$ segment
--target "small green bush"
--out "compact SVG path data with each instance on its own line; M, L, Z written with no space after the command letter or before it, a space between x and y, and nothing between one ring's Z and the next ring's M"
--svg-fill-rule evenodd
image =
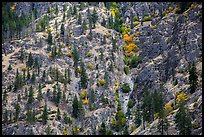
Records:
M130 59L127 57L125 57L123 61L124 61L125 65L129 66L130 64Z
M128 103L128 108L132 108L133 106L133 100L131 98Z
M125 74L127 75L128 74L130 70L129 66L125 66L124 69Z
M131 89L130 88L128 84L126 82L122 87L122 91L125 93L129 93Z
M196 129L200 126L199 125L197 121L192 123L192 127L195 129Z
M152 18L148 16L144 16L144 18L142 20L143 22L148 21L152 21Z
M199 97L195 97L194 100L194 102L197 102L198 98Z

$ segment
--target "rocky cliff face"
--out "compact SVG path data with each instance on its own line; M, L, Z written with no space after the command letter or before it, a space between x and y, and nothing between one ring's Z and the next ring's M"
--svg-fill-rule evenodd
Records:
M137 16L139 24L135 26L130 30L129 34L135 34L139 32L135 37L139 49L138 56L140 59L136 68L131 68L128 74L123 73L125 68L123 47L125 44L123 35L113 29L109 29L101 25L103 18L108 22L111 12L104 7L104 3L98 2L91 4L85 3L84 9L80 10L80 3L70 2L67 3L67 10L72 7L76 6L78 12L82 15L82 19L88 23L88 15L87 11L89 6L91 14L95 7L98 17L96 24L96 28L92 29L92 38L90 41L89 30L82 32L82 26L77 23L77 18L74 14L65 19L65 34L66 38L56 38L60 32L60 28L63 21L63 3L37 2L17 2L15 10L17 14L23 13L27 16L31 15L32 8L37 10L37 18L44 16L47 12L48 7L54 8L57 3L59 7L59 15L49 19L49 26L53 29L52 33L55 45L60 45L63 41L66 45L61 47L61 56L53 61L48 55L47 30L40 32L33 31L31 36L26 38L3 43L2 45L5 51L2 55L3 59L2 63L3 69L2 85L3 93L8 92L8 100L2 111L9 110L9 115L15 115L14 107L18 94L22 96L21 107L21 117L19 121L2 124L3 134L47 134L48 124L51 128L51 134L62 134L62 131L66 128L69 134L73 134L73 126L79 127L79 134L91 134L98 133L102 122L106 122L107 130L112 130L112 121L116 114L118 104L116 95L119 91L118 99L121 103L122 111L126 113L128 110L127 104L132 98L133 102L133 106L130 110L130 118L126 117L126 123L129 134L136 135L160 135L157 128L158 122L157 117L150 123L145 122L135 129L131 129L131 124L135 122L133 113L137 111L136 104L142 104L143 90L146 86L151 92L160 91L160 85L163 85L163 92L165 99L165 103L172 102L176 105L176 96L181 93L185 93L189 98L187 105L191 118L191 123L194 124L192 131L193 135L202 134L202 50L202 4L193 2L194 6L187 9L182 13L176 14L178 3L162 2L119 2L120 5L118 9L122 16L122 20L128 28L131 26L131 16ZM42 83L43 98L47 100L48 104L49 119L47 125L42 125L40 116L45 101L37 103L36 111L40 111L36 116L38 121L34 124L26 124L25 113L26 109L25 105L27 101L24 92L31 85L30 81L20 90L16 93L9 89L9 85L13 85L14 82L16 69L26 68L26 62L19 61L20 53L20 49L24 49L26 58L31 51L34 58L39 56L40 60L41 71L45 70L48 73L44 81L41 80L42 72L36 76L36 83L32 85L35 89L35 98L37 95L38 83ZM72 124L65 124L63 120L56 120L56 113L50 114L59 108L62 116L64 112L70 117L72 117L72 102L75 94L79 98L83 90L87 90L89 102L92 89L96 97L94 104L83 105L85 112L84 119L80 119L71 118ZM80 58L84 61L89 81L87 89L80 88L80 78L75 76L73 64L73 57L68 57L67 53L72 52L74 45L77 47ZM52 96L46 96L49 89L53 94L53 87L58 83L62 89L65 89L66 103L57 106L51 101ZM64 88L63 82L56 82L50 74L51 67L59 69L60 76L64 74L65 68L70 68L71 74L71 82ZM188 93L190 85L189 80L188 65L195 63L198 76L198 85L196 91L192 94ZM168 129L164 134L175 135L180 134L175 125L175 118L178 108L174 108L167 117L170 125ZM97 83L104 78L105 72L108 72L108 87L101 86ZM130 93L122 93L121 86L125 83L129 84L130 89ZM118 47L115 53L112 52L112 38L115 38ZM152 21L142 21L144 16L151 16ZM121 134L122 132L113 130L113 134ZM55 31L55 20L57 20L58 24ZM8 70L10 63L14 69ZM103 44L104 35L107 43ZM103 52L104 62L101 58ZM93 67L88 69L91 63ZM194 123L197 123L196 127Z

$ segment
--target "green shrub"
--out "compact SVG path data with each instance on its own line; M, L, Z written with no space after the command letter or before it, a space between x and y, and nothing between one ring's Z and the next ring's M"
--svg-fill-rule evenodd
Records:
M194 102L197 102L198 98L199 97L195 97L194 100Z
M132 68L136 68L138 63L138 61L142 60L138 57L139 56L134 55L131 61L131 66Z
M125 83L122 87L122 91L125 93L129 93L131 89L130 90L129 84Z
M129 66L125 66L124 69L125 74L127 75L128 74L130 70Z
M199 125L197 121L192 123L192 127L195 129L196 129L200 126Z
M134 21L136 22L133 22L134 27L135 26L139 25L140 22L138 21Z
M93 54L89 52L87 55L89 57L93 56L91 55Z
M139 21L138 17L136 16L134 16L133 19L135 21Z
M144 18L142 20L143 22L148 21L152 21L152 18L148 16L144 16Z
M125 65L129 66L130 64L130 59L127 57L125 57L123 61L124 61Z
M131 98L128 103L128 108L132 108L133 106L133 100Z

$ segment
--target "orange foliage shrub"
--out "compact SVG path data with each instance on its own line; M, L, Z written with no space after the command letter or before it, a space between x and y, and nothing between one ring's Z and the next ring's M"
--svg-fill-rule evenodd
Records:
M132 41L132 40L134 36L133 34L129 36L128 34L124 34L123 36L123 40L127 43L133 42Z

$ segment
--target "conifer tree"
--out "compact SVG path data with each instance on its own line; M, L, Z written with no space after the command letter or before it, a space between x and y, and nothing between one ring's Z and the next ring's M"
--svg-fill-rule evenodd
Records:
M78 104L78 117L81 121L84 116L85 114L84 106L83 108L83 103L81 99L79 99Z
M194 63L190 66L189 71L189 77L190 89L190 93L193 94L194 93L196 89L198 84L197 79L198 81L198 77L196 71L195 63Z
M43 97L42 96L42 91L41 84L39 82L38 93L37 97L38 101L41 101Z
M47 41L49 46L53 45L52 44L52 35L50 31L48 33L48 37Z
M34 93L32 85L31 85L29 89L28 102L29 106L34 100Z
M44 126L47 122L48 118L47 104L46 100L45 103L45 104L42 116L42 121Z
M55 7L55 13L57 17L59 12L58 8L58 4L56 2Z
M65 2L63 5L63 11L65 12L67 9L67 4Z
M82 89L83 88L87 88L88 82L86 70L83 62L81 62L81 70L82 68L81 76L81 80L80 81Z
M56 116L57 120L60 120L61 119L59 107L57 110L57 115Z
M106 127L104 122L103 121L99 130L99 135L106 135Z
M28 57L27 66L31 68L33 65L33 58L31 52L30 52Z
M60 87L58 85L58 90L56 103L59 105L60 104L61 96L62 93Z
M77 73L78 63L79 57L78 52L76 48L76 46L74 46L73 53L74 64L75 72L75 76L78 77L78 71Z
M95 8L94 7L93 14L91 15L92 17L92 19L94 26L95 29L95 25L98 19L98 15Z
M109 83L109 79L108 72L106 71L104 77L105 83L105 87L107 90Z
M20 106L18 101L17 104L15 106L15 122L17 122L19 117L20 110Z
M78 100L76 96L75 95L72 106L73 108L73 112L72 113L75 118L79 117L78 116L78 110L79 112L78 104Z
M64 36L65 28L63 23L62 22L61 29L61 35Z
M190 135L191 133L192 124L191 126L191 120L188 110L185 106L185 103L182 101L180 101L179 104L179 110L177 112L175 117L176 127L179 131L179 134L182 135Z
M31 82L34 83L35 83L36 77L35 72L34 70L31 78Z
M135 126L138 127L139 127L142 121L141 122L142 115L141 113L141 109L138 102L137 105L137 110L135 112Z
M57 101L57 92L56 85L54 85L53 92L53 94L52 101L55 102Z

